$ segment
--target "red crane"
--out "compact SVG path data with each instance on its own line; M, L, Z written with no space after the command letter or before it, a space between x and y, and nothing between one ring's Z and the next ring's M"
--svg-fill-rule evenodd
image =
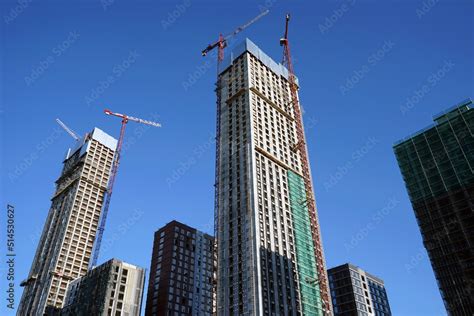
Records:
M223 60L224 56L224 48L227 47L227 40L236 35L258 20L262 17L269 13L269 10L267 9L249 21L245 24L239 27L232 32L225 36L224 37L221 33L219 36L218 40L212 44L210 44L203 50L202 51L202 56L206 56L208 52L209 52L215 48L218 47L218 63L219 63Z
M320 292L323 303L323 310L326 309L326 313L330 313L331 308L325 264L322 247L322 242L318 220L310 170L306 144L305 142L303 125L301 108L299 102L297 93L298 88L292 62L288 37L288 28L290 17L287 13L286 18L284 37L280 39L280 45L284 48L283 63L286 67L288 71L288 78L291 95L290 103L292 104L295 116L297 138L298 142L292 147L293 151L300 151L302 163L302 171L306 192L306 204L308 208L314 246L314 250L318 275L318 281L313 283L319 285Z
M118 117L122 119L121 126L120 134L117 145L112 165L110 176L108 183L106 199L101 216L100 223L98 229L98 233L96 237L95 243L95 247L93 253L92 259L89 265L89 270L96 266L100 250L103 233L105 229L105 226L114 184L118 169L120 161L121 152L124 136L126 124L130 121L132 121L156 127L160 127L162 126L158 123L118 113L115 113L105 108L104 112L105 114Z

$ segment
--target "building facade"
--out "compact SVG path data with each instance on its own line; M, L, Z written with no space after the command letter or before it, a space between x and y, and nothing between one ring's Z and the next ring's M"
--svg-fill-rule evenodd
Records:
M79 141L77 146L67 154L61 175L56 182L56 190L52 198L52 202L37 249L28 278L21 284L24 288L17 315L43 315L48 305L50 309L62 308L69 282L86 274L94 242L107 184L117 141L112 137L96 128Z
M331 291L333 310L335 316L392 316L389 304L388 299L383 280L368 273L358 267L348 263L328 270L329 283Z
M209 235L176 221L172 221L157 231L154 236L154 240L146 305L145 315L150 316L180 315L207 316L215 315L215 261L214 238Z
M434 117L434 124L395 144L394 149L420 229L425 247L427 251L447 310L450 315L474 315L474 162L474 113L471 100L466 100Z
M218 122L215 233L217 242L217 315L324 315L326 309L330 310L330 302L324 304L321 298L322 291L328 294L326 270L319 276L313 234L314 224L313 219L317 217L316 211L308 212L301 156L295 145L305 141L298 138L288 78L288 70L275 62L248 39L231 51L221 65L217 85Z
M61 315L68 316L84 315L117 316L127 315L128 316L140 316L145 277L145 270L141 268L116 259L112 259L88 271L86 275L70 282Z

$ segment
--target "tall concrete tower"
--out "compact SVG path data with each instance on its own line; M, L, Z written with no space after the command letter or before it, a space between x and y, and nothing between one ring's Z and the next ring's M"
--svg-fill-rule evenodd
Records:
M56 183L56 190L52 198L52 202L28 278L21 284L25 287L20 303L17 315L43 315L47 309L53 309L62 307L69 282L86 274L92 250L114 154L117 143L116 139L96 128L79 141L75 149L69 151L65 160L62 172Z
M317 223L317 213L308 211L300 152L294 149L298 139L287 70L284 66L275 62L248 39L231 51L221 65L217 85L218 124L216 194L215 232L217 239L217 315L327 315L331 308L330 303L323 304L322 296L329 293L326 270L320 276L318 262L324 262L324 258L317 258L315 252L315 240L320 241L319 236L313 236L314 227Z

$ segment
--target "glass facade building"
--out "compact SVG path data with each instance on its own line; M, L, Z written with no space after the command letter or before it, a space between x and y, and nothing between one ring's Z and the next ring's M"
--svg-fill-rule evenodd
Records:
M330 285L333 308L335 316L392 316L389 303L383 280L370 274L354 265L348 263L328 270L329 284Z
M470 98L434 117L434 124L395 144L394 149L421 232L446 308L450 315L474 315L474 112Z

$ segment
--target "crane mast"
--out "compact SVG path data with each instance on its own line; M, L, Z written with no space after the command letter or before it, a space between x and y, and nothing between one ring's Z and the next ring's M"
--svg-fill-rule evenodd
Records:
M323 303L323 315L324 313L324 308L329 315L331 312L331 302L329 296L328 283L326 275L325 261L322 246L322 241L319 223L318 223L316 206L310 170L306 143L305 142L302 114L297 92L298 88L292 62L288 37L288 30L290 15L287 13L286 18L284 37L280 39L280 45L283 46L283 64L287 67L288 73L288 78L291 98L290 103L292 104L295 117L297 139L297 143L293 146L292 150L300 152L302 164L302 173L306 192L306 204L308 208L309 216L311 224L312 237L314 245L314 254L316 259L316 263L318 276L318 282L313 283L318 285Z
M101 214L100 223L98 228L98 232L96 237L94 250L93 252L92 259L89 265L89 271L96 266L99 255L102 240L111 199L114 185L117 174L121 156L121 152L125 133L125 129L128 121L132 121L156 127L162 127L159 123L138 118L118 113L115 113L107 109L103 111L105 114L118 117L122 119L121 124L121 128L119 137L112 165L110 176L108 183L106 194L106 198L103 209Z

